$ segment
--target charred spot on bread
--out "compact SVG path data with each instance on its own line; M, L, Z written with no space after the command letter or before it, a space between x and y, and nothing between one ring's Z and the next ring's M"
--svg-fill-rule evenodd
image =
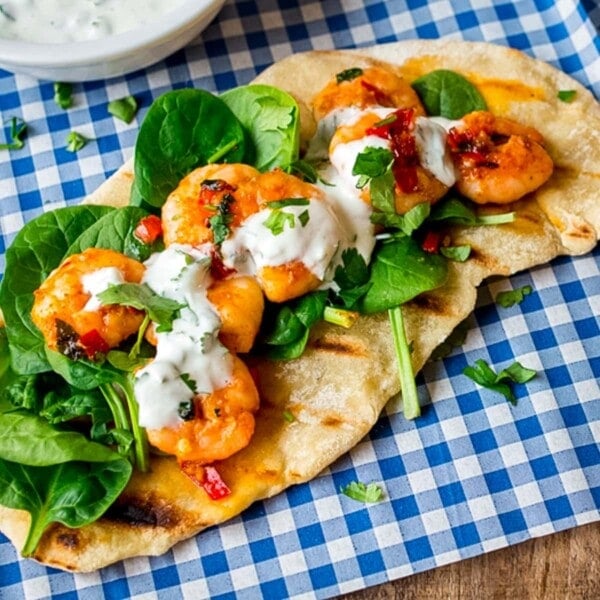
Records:
M107 512L102 519L111 521L122 522L135 527L158 527L171 528L178 523L179 518L172 506L165 504L161 499L156 499L151 496L147 498L140 498L133 496L122 496Z

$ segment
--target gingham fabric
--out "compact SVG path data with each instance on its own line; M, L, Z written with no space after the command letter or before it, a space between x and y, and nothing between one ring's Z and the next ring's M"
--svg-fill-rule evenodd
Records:
M586 257L557 259L551 264L482 287L465 344L446 359L428 364L418 379L420 394L435 399L422 418L407 423L392 401L368 437L311 483L293 488L268 501L256 503L240 517L185 542L158 558L134 558L91 574L71 575L24 560L0 534L0 599L172 598L326 598L449 563L600 518L600 326L599 249ZM0 243L3 252L23 223L43 211L76 202L106 179L132 152L137 128L153 98L170 89L193 85L219 91L247 82L275 60L301 50L351 47L417 37L481 40L517 47L570 73L600 97L600 11L595 0L525 0L498 3L491 0L327 1L230 0L207 30L188 47L155 66L118 79L75 85L75 106L66 112L54 105L52 84L0 71L0 108L3 121L16 114L30 125L24 150L0 153ZM537 378L517 388L518 404L513 408L502 397L480 388L462 374L463 367L482 357L499 370L515 360L538 371ZM377 482L386 490L382 503L363 505L340 494L340 488L351 481ZM133 94L143 105L135 122L128 126L106 113L107 101ZM505 309L494 303L495 293L527 284L534 290L520 305ZM73 128L93 140L76 155L65 151L66 136Z

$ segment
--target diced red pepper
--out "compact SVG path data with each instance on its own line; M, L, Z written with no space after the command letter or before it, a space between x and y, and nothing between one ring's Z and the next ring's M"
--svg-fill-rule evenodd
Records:
M442 239L442 233L435 231L429 231L426 235L423 241L422 245L422 249L426 252L433 254L438 254Z
M216 468L210 465L206 466L194 461L184 461L180 463L180 468L185 475L198 487L202 487L212 500L219 500L231 494L231 491L222 479Z
M212 500L219 500L231 494L231 490L222 479L216 468L209 465L204 468L204 479L201 485Z
M149 216L142 218L134 230L134 236L144 244L153 244L162 234L162 226L161 219L155 215L149 215Z
M107 353L110 348L108 344L96 329L93 329L82 335L79 339L80 344L84 346L86 353L90 359L94 358L99 353Z

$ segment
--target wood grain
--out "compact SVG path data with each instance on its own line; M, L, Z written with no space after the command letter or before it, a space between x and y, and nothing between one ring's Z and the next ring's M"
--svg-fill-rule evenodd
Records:
M600 524L598 522L541 538L537 538L517 545L392 582L339 597L343 600L481 600L595 600L600 598Z

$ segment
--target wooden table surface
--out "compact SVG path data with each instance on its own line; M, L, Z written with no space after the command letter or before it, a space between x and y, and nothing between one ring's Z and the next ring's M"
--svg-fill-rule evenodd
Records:
M600 600L600 523L596 522L559 533L536 539L470 559L421 573L393 582L339 597L344 600L440 600L444 599L477 600Z

